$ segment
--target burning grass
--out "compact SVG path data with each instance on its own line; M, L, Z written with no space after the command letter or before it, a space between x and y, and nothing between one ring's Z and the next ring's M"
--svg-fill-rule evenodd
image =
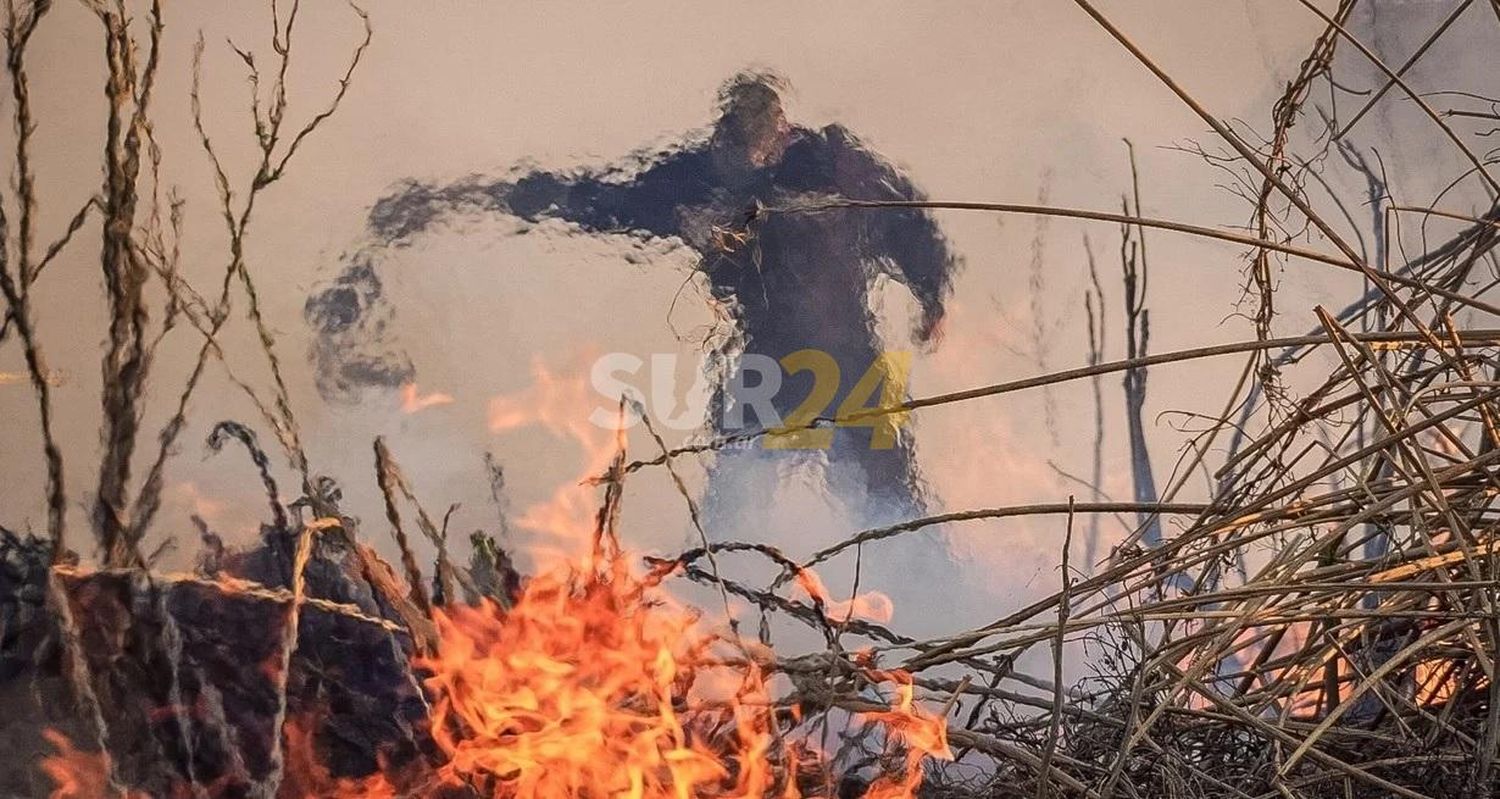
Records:
M832 778L824 759L800 733L800 707L777 697L768 675L775 661L771 650L711 631L697 613L677 604L651 579L636 578L617 552L603 562L580 563L531 577L517 595L436 610L430 651L412 651L410 665L430 703L420 726L426 754L397 764L381 753L375 774L338 777L319 738L330 731L323 709L296 696L284 723L284 753L258 776L237 764L188 759L181 771L169 761L131 779L151 785L155 793L174 796L236 796L258 784L286 797L440 796L531 797L801 797ZM914 702L911 678L903 672L863 668L862 677L872 689L889 685L892 701L862 714L859 725L880 727L891 762L859 796L887 799L916 795L926 756L949 757L942 720ZM58 798L106 795L117 774L107 753L82 750L55 729L46 736L55 752L40 763ZM96 580L106 575L70 571L69 604L95 620L84 623L85 635L133 636L130 622L108 619ZM175 581L289 609L298 600L288 593L225 577L212 580L182 576ZM343 605L304 596L307 611L348 619L388 634L398 628ZM283 653L270 653L261 664L233 677L283 686L297 685L282 672ZM197 712L171 706L152 710L144 726L152 737L172 736L177 714ZM224 717L221 725L243 727L245 720ZM177 684L166 692L181 697Z

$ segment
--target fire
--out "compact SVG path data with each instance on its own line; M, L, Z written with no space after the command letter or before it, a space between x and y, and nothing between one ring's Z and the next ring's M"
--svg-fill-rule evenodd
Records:
M888 623L894 615L894 606L889 597L879 591L871 591L857 595L848 600L834 600L820 577L811 569L801 569L796 574L796 583L812 599L822 606L824 615L830 622L841 623L855 617L880 623Z
M452 395L439 391L422 394L415 383L406 383L401 390L401 409L404 414L414 414L432 407L451 404L455 401Z
M416 664L434 674L427 682L435 701L433 733L447 760L440 773L447 785L480 785L485 795L547 799L589 796L655 798L796 796L794 783L777 777L791 772L777 768L776 719L766 684L753 661L741 668L734 691L722 693L701 658L730 645L699 629L696 618L616 566L606 570L547 575L531 579L516 605L506 613L489 603L477 608L456 608L437 616L441 642L435 655Z
M904 748L901 754L902 767L899 774L885 774L872 783L865 794L865 799L912 799L922 784L924 759L929 756L944 760L952 760L953 756L947 745L947 727L942 717L923 713L915 706L912 680L909 674L899 671L886 671L871 674L896 684L898 699L890 710L861 714L864 721L883 725L892 738Z
M582 352L576 360L578 368L557 373L539 357L532 362L532 386L514 394L493 397L489 403L488 426L491 433L501 434L536 425L555 436L576 444L582 455L578 477L557 487L548 499L526 508L514 521L517 526L542 538L572 545L585 541L592 530L596 509L596 496L589 479L604 472L617 450L617 432L607 427L602 427L589 419L603 403L603 398L593 391L586 379L588 356Z
M600 438L612 439L611 431L589 422L590 411L598 405L601 398L591 390L585 376L588 368L582 367L573 375L556 373L542 358L536 357L531 363L532 385L522 391L509 395L500 395L491 399L489 411L489 428L492 433L500 433L529 425L540 425L555 434L575 439L592 451L608 444ZM581 355L576 360L581 365L587 363L587 357Z
M491 602L436 611L439 640L435 652L413 659L432 701L431 732L442 763L429 774L377 774L362 780L334 778L319 760L312 739L313 720L292 718L285 725L286 775L276 795L288 799L442 796L461 787L493 799L564 799L611 796L633 799L801 799L797 776L819 765L794 732L800 719L793 708L778 707L768 676L775 662L770 652L714 631L699 614L678 604L652 579L633 576L619 550L603 561L588 555L572 567L534 576L508 611ZM918 708L909 674L867 668L865 677L873 684L894 683L896 697L887 708L857 715L859 723L881 725L890 748L888 772L871 783L865 799L911 799L921 785L926 758L950 759L944 717ZM47 737L58 751L41 766L57 785L52 799L84 799L109 794L107 757L76 750L66 738L50 730Z
M508 612L490 604L438 613L439 651L415 664L433 675L426 682L434 701L433 733L446 759L439 772L444 784L478 786L483 796L545 799L616 795L640 799L801 797L796 780L804 755L788 741L794 715L777 710L766 673L771 656L707 629L698 614L681 607L655 585L630 575L619 558L533 578ZM909 799L917 794L926 757L949 759L945 720L916 706L911 678L901 671L868 671L870 681L895 683L897 698L889 709L860 715L860 722L881 725L900 750L899 766L871 785L866 799Z
M76 749L68 738L55 730L48 729L43 731L44 737L57 752L41 760L41 770L53 781L54 787L49 799L93 799L114 793L110 786L108 756L101 754L87 752ZM144 795L132 794L126 799L145 799Z
M599 511L594 478L623 453L623 432L598 426L584 416L600 402L583 380L556 375L538 360L531 389L490 402L490 429L497 433L536 423L581 447L583 474L519 517L518 525L567 544L567 551L529 579L508 609L491 602L434 609L437 645L412 659L432 706L429 729L439 757L410 767L419 773L377 774L365 780L334 779L317 757L307 719L288 719L284 729L287 772L277 795L291 799L465 795L511 799L566 799L609 796L630 799L801 799L799 777L824 765L802 729L798 707L778 697L772 686L776 658L765 646L749 642L676 601L661 584L666 573L630 568L637 560L615 538L613 513ZM916 705L911 677L899 671L879 671L863 659L856 663L870 685L895 684L896 699L856 718L856 723L880 725L886 733L888 772L869 787L867 799L909 799L918 791L927 757L948 758L945 714L929 714ZM59 787L54 799L101 795L107 762L76 751L58 735L59 754L46 767ZM891 600L874 591L837 602L814 572L803 571L796 582L834 623L854 617L889 619Z
M612 556L602 563L590 555L532 578L514 607L506 612L487 604L477 609L457 608L439 615L440 651L418 665L434 673L427 686L436 697L434 733L449 760L442 773L448 781L494 785L495 795L539 798L614 795L643 799L798 796L799 755L788 745L761 660L769 655L705 628L698 615L676 605L655 583L632 576L615 541ZM533 385L517 395L496 397L490 403L489 429L496 434L535 424L577 444L583 455L579 480L559 488L548 501L527 509L517 522L532 531L579 541L595 539L591 552L600 553L596 492L589 479L605 472L623 444L620 432L596 424L601 399L577 368L573 375L556 373L539 359L532 362ZM908 678L902 703L869 723L905 720L909 727L891 730L906 741L910 756L899 782L880 787L879 799L914 795L925 755L946 753L944 720L923 715L912 703ZM891 617L891 600L876 591L836 601L814 571L802 571L797 583L833 622L856 617L885 621ZM935 724L943 732L906 735Z
M337 778L331 775L330 771L318 758L313 740L312 719L288 719L284 729L285 775L277 795L285 799L319 799L328 798L395 799L401 795L385 776L379 773L363 779Z
M1416 664L1412 678L1415 689L1414 701L1420 706L1431 707L1444 705L1466 687L1461 662L1449 659L1422 660ZM1483 674L1469 676L1468 682L1470 690L1477 691L1487 690L1490 680Z

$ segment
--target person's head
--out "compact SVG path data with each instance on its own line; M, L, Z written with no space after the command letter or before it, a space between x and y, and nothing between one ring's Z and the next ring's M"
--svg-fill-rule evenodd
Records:
M746 71L728 80L719 91L719 115L715 123L713 134L714 149L727 166L738 168L759 168L779 161L786 145L786 137L790 128L782 104L781 93L785 86L784 81L772 73Z

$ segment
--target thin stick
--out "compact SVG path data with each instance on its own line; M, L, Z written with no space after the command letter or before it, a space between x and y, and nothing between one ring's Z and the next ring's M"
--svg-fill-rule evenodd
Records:
M1069 558L1074 522L1074 499L1070 495L1065 536L1061 551L1061 588L1057 614L1057 632L1053 644L1053 676L1054 692L1051 718L1046 745L1042 756L1037 794L1038 799L1048 799L1052 762L1058 746L1063 715L1065 685L1064 680L1064 652L1070 607L1069 596L1071 581Z

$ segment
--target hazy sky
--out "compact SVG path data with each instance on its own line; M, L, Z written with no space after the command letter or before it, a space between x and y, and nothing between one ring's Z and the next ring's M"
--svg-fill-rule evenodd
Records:
M315 470L338 477L369 538L385 540L371 469L370 438L385 434L432 511L460 501L456 532L491 522L480 455L489 449L509 467L517 513L578 475L581 459L574 442L539 427L496 435L485 424L492 397L530 391L538 362L556 376L577 376L602 351L698 353L690 333L711 321L700 296L688 288L692 259L668 247L632 260L618 242L543 235L514 238L504 223L472 219L392 257L384 274L399 308L392 332L414 356L421 391L451 394L453 403L403 415L399 397L372 395L355 407L325 406L305 365L308 336L300 311L308 292L337 273L340 255L356 245L368 206L398 180L499 172L528 159L551 167L602 162L707 125L717 85L743 67L772 67L792 83L794 121L845 124L939 199L1017 201L1116 210L1130 177L1123 138L1136 143L1146 214L1206 225L1243 224L1249 208L1219 185L1225 176L1173 146L1217 141L1193 116L1071 2L478 3L419 4L390 0L368 4L376 37L339 113L305 145L286 178L259 199L247 250L291 377L294 402ZM942 347L918 357L911 390L921 396L1083 363L1086 233L1106 284L1109 358L1122 357L1117 231L1114 226L951 212L938 219L966 261ZM184 271L201 289L216 284L228 256L207 164L188 121L189 57L200 30L207 44L203 98L207 124L241 188L250 175L253 140L244 70L225 38L270 60L268 11L254 2L168 3L167 45L156 122L170 180L187 202ZM915 420L922 467L946 509L1087 496L1053 469L1087 475L1093 410L1087 384L925 412ZM1098 5L1218 116L1268 131L1269 109L1322 24L1293 0L1101 0ZM37 35L33 59L43 239L48 241L99 180L97 152L102 135L102 48L97 24L78 4L59 4ZM74 541L82 540L97 451L98 370L105 307L97 267L98 226L92 224L39 281L36 301L48 358L66 377L56 394L73 504ZM1234 314L1242 263L1235 247L1149 233L1154 350L1244 338L1251 328ZM195 506L223 530L247 538L261 507L249 463L238 452L207 459L202 437L218 418L257 419L215 366L181 442L157 536L179 535L186 556L196 547L186 516ZM42 474L32 395L23 383L0 383L0 523L42 529ZM1057 531L1047 522L964 527L959 552L1003 568L989 589L1007 605L1055 583ZM322 108L359 32L357 20L338 2L306 3L296 35L290 97L294 122ZM1391 100L1360 129L1415 200L1431 198L1431 174L1455 175L1457 161L1401 100ZM1169 408L1216 411L1239 364L1227 362L1152 373L1150 410L1158 474L1167 475L1182 439L1158 413ZM636 547L674 549L686 540L685 513L664 474L646 473L631 487L627 531ZM1384 0L1355 27L1398 64L1452 3ZM1454 85L1465 50L1495 46L1500 22L1479 2L1412 80L1425 88ZM1288 333L1308 328L1312 303L1344 304L1357 283L1298 264L1284 273ZM184 326L162 348L145 429L156 430L174 399L196 337ZM1105 491L1129 497L1118 379L1104 380L1109 429ZM249 327L238 317L225 341L237 372L265 384ZM904 348L905 294L886 290L892 348ZM0 349L0 371L23 371L16 345ZM1374 83L1365 67L1350 63L1351 77Z

